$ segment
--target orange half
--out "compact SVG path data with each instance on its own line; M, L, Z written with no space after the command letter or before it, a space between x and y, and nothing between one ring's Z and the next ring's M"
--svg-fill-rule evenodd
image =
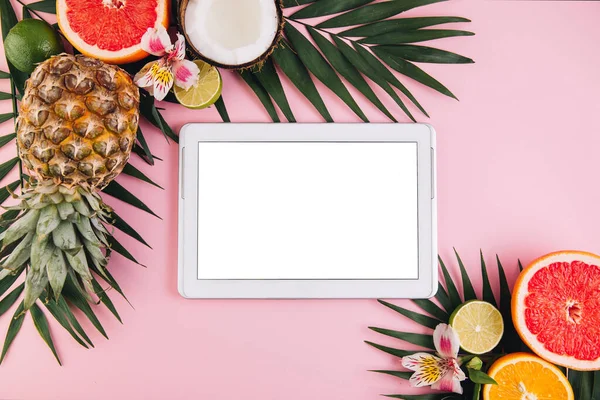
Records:
M149 55L141 49L141 38L148 28L168 27L169 19L169 0L56 0L57 18L60 29L69 42L79 51L87 56L97 58L108 63L119 64L135 62Z
M513 353L497 360L489 369L488 375L496 381L498 385L486 384L483 388L483 400L514 400L533 399L574 400L574 394L571 386L564 374L555 366L534 355L527 353Z

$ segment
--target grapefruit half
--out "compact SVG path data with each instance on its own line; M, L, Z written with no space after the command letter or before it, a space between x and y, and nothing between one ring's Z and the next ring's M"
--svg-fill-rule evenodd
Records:
M97 58L107 63L118 64L135 62L149 55L141 49L141 38L148 28L168 27L169 17L169 0L57 0L57 18L60 29L71 44L79 51L87 56Z
M515 327L523 341L539 356L555 364L577 370L600 370L600 256L591 253L576 251L562 251L546 255L535 260L523 270L516 282L512 298L512 316Z

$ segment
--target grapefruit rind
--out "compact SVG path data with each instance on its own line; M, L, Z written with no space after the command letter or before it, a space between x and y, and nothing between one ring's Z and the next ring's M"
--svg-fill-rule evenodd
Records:
M524 343L540 357L549 362L563 367L581 371L600 370L600 357L594 360L583 360L567 355L558 354L547 349L544 344L537 339L537 336L528 329L525 316L525 299L529 293L528 284L532 277L540 270L554 263L580 261L591 266L600 266L600 256L592 253L580 251L565 250L548 254L533 261L522 271L515 283L511 304L512 317L515 328ZM600 336L598 340L600 343Z
M65 0L57 0L56 11L57 21L60 29L71 45L80 52L88 57L97 58L109 64L124 64L138 61L150 55L141 49L141 43L118 51L113 51L101 49L96 45L92 46L81 39L79 34L71 29L67 16L68 7ZM158 28L161 26L168 28L169 24L169 0L157 0L157 18L154 28Z
M492 389L498 389L500 385L509 385L511 384L500 376L498 372L507 367L520 363L534 365L538 365L544 373L548 372L550 386L558 381L564 387L565 391L566 397L556 397L557 400L574 400L574 393L571 385L566 377L558 367L534 355L527 353L513 353L502 357L494 362L487 372L487 374L498 382L498 385L484 384L482 392L484 400L496 400L500 398L499 396L492 397ZM524 393L519 390L527 388L514 388L516 397L509 398L538 398L536 397L524 397ZM547 388L542 381L544 377L537 376L528 376L541 386ZM530 374L520 374L521 378ZM518 385L524 382L513 382Z

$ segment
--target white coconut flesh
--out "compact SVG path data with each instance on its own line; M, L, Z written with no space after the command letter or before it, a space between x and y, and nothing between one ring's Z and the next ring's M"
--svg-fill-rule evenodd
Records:
M218 64L231 67L244 66L260 60L261 56L270 51L278 31L280 21L275 0L189 0L185 13L184 27L190 44L201 56Z

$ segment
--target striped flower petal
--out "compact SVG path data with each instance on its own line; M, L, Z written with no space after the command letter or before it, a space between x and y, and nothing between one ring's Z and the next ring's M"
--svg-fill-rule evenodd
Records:
M409 378L409 383L414 387L418 387L431 385L441 379L449 370L447 361L439 358L434 355L426 353L417 353L402 358L402 366L416 372Z
M177 34L177 39L174 45L173 51L169 54L169 58L171 58L175 60L183 60L185 57L185 40L184 36L178 33Z
M460 345L460 341L458 336L455 330L450 326L446 324L440 324L436 326L433 335L433 339L436 350L439 355L444 358L457 358Z
M187 90L198 82L199 76L200 71L198 67L194 62L187 60L179 60L173 62L172 66L172 70L174 77L175 85L182 88Z
M449 369L439 380L432 384L432 389L438 390L446 392L454 392L460 394L464 393L460 382L466 379L464 374L457 364L457 367L461 374L457 374L456 369Z
M151 73L151 69L153 65L157 63L155 60L144 65L144 67L135 75L133 80L136 85L141 88L146 88L153 85L153 77Z
M154 28L148 28L147 32L142 36L141 43L141 48L145 51L155 56L163 56L168 53L172 51L173 47L171 40L165 28L161 26L158 29Z

